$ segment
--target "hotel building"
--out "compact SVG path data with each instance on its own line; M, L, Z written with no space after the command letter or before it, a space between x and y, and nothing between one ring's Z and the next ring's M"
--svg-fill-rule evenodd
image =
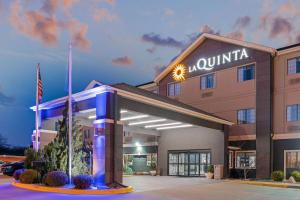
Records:
M300 45L294 45L276 49L257 44L204 33L195 41L174 59L170 63L152 82L135 87L124 84L104 85L93 80L84 91L73 95L77 106L77 116L85 128L87 137L95 142L95 135L101 135L97 124L104 123L112 129L105 129L104 135L115 135L109 138L115 143L106 143L117 159L113 162L106 158L106 171L113 164L118 171L111 173L121 182L120 173L123 164L129 165L137 171L143 172L149 170L149 166L154 162L161 175L201 176L205 174L209 164L219 164L224 166L224 176L241 177L246 170L248 177L269 178L272 171L277 170L283 170L287 179L293 170L300 168ZM61 116L63 105L66 97L42 103L40 146L46 144L54 137L57 131L56 122ZM97 154L93 159L97 164Z

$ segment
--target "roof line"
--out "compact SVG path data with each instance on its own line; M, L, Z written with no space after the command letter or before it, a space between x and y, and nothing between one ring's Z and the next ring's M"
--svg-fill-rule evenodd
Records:
M181 113L210 121L216 122L222 124L231 125L235 124L231 122L212 115L193 110L188 108L184 108L174 104L165 102L149 97L144 96L139 94L114 87L114 86L103 85L98 87L87 90L86 90L73 94L72 97L75 101L79 101L95 97L98 93L99 94L106 92L111 92L115 91L120 95L140 102L149 104L161 107L162 108L174 110ZM56 99L40 104L40 108L43 109L49 109L58 106L63 105L63 103L67 100L67 96ZM32 106L33 107L29 108L35 111L36 107Z
M263 51L271 53L273 56L276 52L276 49L258 44L239 40L217 35L205 33L203 33L190 45L182 52L171 62L168 64L167 68L155 77L154 82L158 82L163 78L172 70L174 66L178 64L184 59L191 53L200 45L207 39L210 39L238 45L246 47Z

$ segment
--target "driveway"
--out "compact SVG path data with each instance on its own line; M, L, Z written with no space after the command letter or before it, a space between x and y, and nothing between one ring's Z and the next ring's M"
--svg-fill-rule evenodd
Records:
M224 200L280 200L300 200L300 189L292 189L276 188L235 184L223 181L207 180L203 178L190 178L168 177L135 176L124 178L124 183L132 185L135 189L135 193L120 195L105 195L101 196L91 195L69 195L61 194L36 192L15 188L8 183L0 184L0 199L11 200L33 200L31 199L38 200L80 200L84 199L95 200L107 199L114 200L130 200L134 199L143 200L179 200L183 199L190 200Z

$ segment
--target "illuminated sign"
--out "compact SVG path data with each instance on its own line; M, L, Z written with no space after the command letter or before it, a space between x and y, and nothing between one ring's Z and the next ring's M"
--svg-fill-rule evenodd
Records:
M186 71L186 67L184 65L180 64L178 65L174 68L173 73L172 75L174 80L179 81L181 81L185 80Z
M188 72L190 73L195 72L199 70L204 70L208 71L212 70L216 66L222 65L227 63L231 63L231 62L240 60L245 59L249 57L247 52L245 48L241 49L239 49L225 53L215 56L207 58L199 58L194 66L189 66L188 68Z

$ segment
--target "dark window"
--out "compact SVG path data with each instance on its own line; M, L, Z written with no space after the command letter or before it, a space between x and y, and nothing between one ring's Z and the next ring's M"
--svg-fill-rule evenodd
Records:
M300 119L300 104L293 104L295 105L291 105L287 106L287 121L299 121Z
M209 74L207 75L201 76L200 79L201 80L200 83L200 87L203 91L203 89L214 88L215 86L215 74Z
M243 66L238 68L238 81L241 82L254 79L255 77L255 65L253 64L245 66Z
M243 110L238 110L238 124L248 124L255 123L256 114L255 113L255 109L241 109Z
M293 74L300 73L300 57L296 58L290 59L288 61L288 75Z
M168 96L176 96L180 95L181 85L180 87L180 82L175 82L173 83L169 83L168 86Z

